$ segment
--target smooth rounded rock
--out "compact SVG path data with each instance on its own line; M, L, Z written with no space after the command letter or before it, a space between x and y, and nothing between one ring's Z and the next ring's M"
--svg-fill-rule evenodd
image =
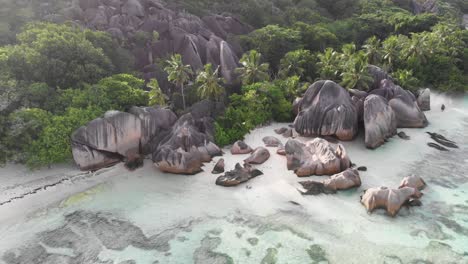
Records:
M364 116L365 138L365 144L367 148L374 149L384 144L387 139L397 134L397 126L395 114L392 108L388 104L385 98L377 95L370 95L365 99L364 106Z

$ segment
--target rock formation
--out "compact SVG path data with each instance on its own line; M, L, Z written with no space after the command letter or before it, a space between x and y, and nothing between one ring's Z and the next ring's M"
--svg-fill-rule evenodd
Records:
M366 208L368 212L372 212L376 209L386 209L387 213L391 216L395 216L399 211L401 207L411 199L419 199L422 195L417 189L409 187L405 187L398 189L390 189L386 187L382 187L378 188L373 188L366 190L361 198L361 202Z
M225 163L224 159L220 159L216 164L213 169L212 172L212 174L220 174L225 172Z
M417 103L421 110L424 111L429 111L431 110L430 101L430 90L431 89L427 88L420 91L419 92L417 99Z
M384 144L387 139L393 136L397 133L397 129L396 118L393 110L388 104L385 98L377 95L370 95L365 99L364 108L364 115L365 137L365 143L368 148L374 149Z
M235 155L248 154L249 154L254 150L244 142L242 141L236 141L231 148L231 154Z
M184 63L192 66L194 70L202 69L204 64L211 63L215 68L220 66L220 73L230 85L235 82L235 70L238 66L238 59L242 52L239 44L229 36L236 35L243 35L248 33L253 29L230 15L209 15L201 18L184 12L179 12L169 9L165 3L157 0L114 0L110 1L84 0L74 2L71 6L65 9L63 13L66 18L91 29L106 31L116 38L122 41L126 39L134 40L148 32L150 36L156 31L160 37L156 40L143 40L147 43L137 43L134 51L136 66L140 69L152 64L157 58L165 58L169 55L176 53L181 54ZM158 78L163 87L166 82L163 82L162 77L152 72L146 78Z
M316 195L322 193L331 194L329 193L334 193L339 190L346 190L357 187L361 186L361 180L359 176L359 172L355 169L350 168L340 173L336 174L332 176L328 179L321 182L314 181L310 181L300 182L300 183L306 190L305 194Z
M375 94L384 97L392 108L395 113L398 128L420 128L425 127L429 124L423 112L419 108L414 95L410 92L393 83L390 79L386 79L381 81L379 88L372 91L371 90L371 94Z
M267 149L263 147L259 147L255 149L249 158L245 159L244 162L248 164L262 164L267 161L270 157L270 153L269 153L268 149Z
M212 136L207 133L206 127L200 127L201 124L194 119L190 112L181 117L166 136L162 139L153 154L153 161L158 168L162 171L177 174L196 174L202 170L203 163L211 161L212 157L222 155L221 149L212 142Z
M286 153L288 170L292 170L300 177L315 175L333 175L341 172L351 167L351 162L343 146L339 143L336 147L325 140L320 138L315 139L310 141L305 144L295 140L289 140L286 144L285 149Z
M426 187L426 184L424 180L420 177L415 175L410 175L412 176L405 177L400 184L399 188L409 187L417 189L421 191L422 190Z
M256 169L253 169L250 165L246 164L245 164L243 168L239 163L237 163L234 170L225 173L225 175L218 177L216 181L216 184L221 186L230 187L238 185L251 179L258 176L263 174L262 172Z
M81 127L74 132L71 137L72 143L72 151L75 162L79 166L81 170L93 170L103 168L115 163L119 160L125 159L131 163L134 159L139 159L140 154L147 154L151 152L151 143L157 142L159 137L174 124L177 118L173 112L167 109L143 108L134 107L129 113L114 111L109 111L101 118L96 119Z
M342 140L352 140L357 133L358 127L358 114L349 94L344 88L332 81L318 81L311 85L305 94L301 104L301 109L295 120L294 125L296 130L300 135L307 136L335 136Z
M455 144L457 143L448 139L442 135L437 133L425 132L430 135L433 140L442 145L446 147L453 148L460 148Z

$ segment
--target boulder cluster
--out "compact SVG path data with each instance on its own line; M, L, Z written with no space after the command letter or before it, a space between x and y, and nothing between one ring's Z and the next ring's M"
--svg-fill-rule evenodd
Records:
M419 200L423 195L420 191L426 187L426 184L423 179L418 176L413 175L403 179L398 189L392 189L385 187L379 187L366 190L361 198L361 202L368 211L368 212L372 212L376 209L385 209L390 216L395 216L399 211L403 205L416 206L420 206L421 204Z
M371 65L368 70L374 81L367 92L355 90L347 90L333 81L318 81L311 85L302 98L295 99L293 109L298 114L293 124L297 133L303 136L332 136L345 141L354 139L358 133L360 123L364 123L365 141L366 147L373 149L378 147L385 143L387 139L397 134L397 128L423 128L429 124L423 111L430 110L430 90L426 89L419 92L418 98L411 92L395 84L391 76L383 70L378 67Z
M180 174L194 174L200 172L204 162L209 162L214 157L222 154L221 149L215 145L213 135L214 131L212 123L214 113L216 113L216 104L205 100L193 106L190 112L183 115L179 118L170 110L162 108L140 107L134 107L128 112L109 111L101 118L96 119L75 131L72 136L72 150L74 159L81 170L96 170L116 163L123 160L129 168L135 168L135 163L141 164L142 159L147 155L151 154L153 162L161 171Z
M131 39L135 40L145 33L158 33L158 39L144 40L145 43L137 43L134 51L136 67L144 71L146 78L157 78L161 85L167 83L160 69L152 66L155 60L176 53L181 54L184 64L191 65L194 71L201 70L204 64L211 63L215 68L219 66L221 74L230 85L236 80L234 71L238 66L238 59L242 52L239 44L229 36L247 34L253 29L231 15L208 15L201 18L183 11L174 11L178 8L170 8L164 2L157 0L79 0L73 2L64 12L65 19L74 21L79 25L89 28L108 32L117 39L124 40Z

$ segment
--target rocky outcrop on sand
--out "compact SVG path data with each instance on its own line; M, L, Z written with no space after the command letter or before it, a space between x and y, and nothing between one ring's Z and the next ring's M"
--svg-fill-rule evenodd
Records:
M370 95L365 99L364 106L364 116L365 138L365 143L368 148L374 149L384 144L387 139L393 136L397 133L397 127L396 118L393 110L388 104L385 98L377 95Z
M140 107L134 107L128 112L109 111L101 118L96 119L75 131L72 136L72 150L75 163L83 170L94 170L109 166L121 160L126 161L127 167L133 169L141 165L144 155L152 154L153 161L162 171L171 173L190 174L200 172L204 162L210 162L213 156L221 155L221 149L213 143L214 135L213 118L217 109L215 103L208 101L203 101L194 105L190 112L179 118L170 110L162 108Z
M344 147L340 144L334 146L324 139L316 138L316 139L309 141L305 144L296 140L289 140L286 144L285 149L287 160L287 166L288 170L293 170L295 174L301 177L315 175L333 175L342 172L347 169L352 165Z
M379 88L372 91L371 90L371 94L379 95L385 98L394 111L396 116L397 124L398 128L422 128L427 126L428 122L426 117L419 107L416 101L416 97L410 92L393 83L390 79L386 79L381 81Z
M263 174L261 171L253 168L249 165L245 163L243 168L239 163L237 163L234 170L227 172L223 175L217 178L216 182L216 186L217 185L228 187L236 186L253 178Z
M181 117L166 136L161 140L159 145L153 153L152 159L155 164L161 171L176 174L195 174L202 171L203 163L211 161L214 156L218 156L222 154L221 150L217 145L212 142L212 138L204 127L194 119L190 112Z
M305 181L299 183L307 190L302 194L311 195L317 195L323 193L327 194L334 193L340 190L346 190L354 188L361 186L361 180L359 174L359 172L355 169L350 168L340 173L336 174L332 176L328 179L320 182L314 181Z
M96 119L81 127L74 132L71 137L72 143L72 151L75 162L82 170L99 169L110 165L116 163L118 159L124 159L131 161L140 157L140 154L147 154L151 152L151 142L157 142L159 137L169 128L174 124L177 118L173 112L167 109L143 108L133 107L129 114L125 112L111 111L107 112L104 117Z
M248 158L244 160L245 163L250 164L262 164L267 161L270 157L270 153L267 148L261 147L257 147L253 152Z
M358 127L358 114L349 94L344 88L332 81L318 81L311 85L305 94L301 104L300 111L296 118L294 123L295 129L300 135L307 136L335 136L341 140L352 140L357 133Z
M212 174L220 174L225 172L225 163L224 159L219 159L217 163L215 165L212 171Z
M417 189L409 187L405 187L398 189L390 189L386 187L380 187L376 188L373 188L366 190L361 198L361 202L368 211L368 212L372 212L376 209L385 209L390 216L396 216L400 209L404 204L408 202L412 199L419 199L422 195Z
M244 142L242 141L236 141L231 148L231 154L236 155L249 154L254 150Z

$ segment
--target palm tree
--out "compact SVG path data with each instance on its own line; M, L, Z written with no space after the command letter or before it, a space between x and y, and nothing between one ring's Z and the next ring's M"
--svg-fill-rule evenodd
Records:
M156 79L151 79L149 83L147 85L148 88L150 88L149 95L149 105L154 105L165 106L166 104L166 99L164 94L161 90L159 84Z
M185 99L184 88L185 83L190 82L190 77L193 73L190 65L183 65L182 58L180 54L174 54L168 62L167 60L168 66L164 68L168 75L168 81L173 82L178 88L180 86L183 103L183 107L185 111L186 105Z
M399 49L400 49L399 45L399 41L398 37L394 36L392 36L388 38L383 42L383 50L384 54L383 59L384 59L385 67L387 71L391 71L394 65L396 59L398 58L399 54Z
M364 50L370 64L377 65L381 62L382 57L381 46L381 40L374 36L365 41L365 45L363 45L363 50Z
M342 78L342 83L340 84L349 89L354 89L356 88L362 90L368 90L371 83L372 83L373 79L368 72L368 65L367 56L362 52L357 52L353 57L347 65L346 70L341 74Z
M413 33L410 41L408 46L404 51L404 52L406 59L414 59L416 62L418 64L427 62L427 53L429 52L426 45L427 45L427 35L425 34L415 34Z
M264 81L269 80L270 77L268 73L269 65L268 63L261 63L261 59L262 55L255 50L251 50L251 51L243 55L240 61L243 67L235 69L237 73L239 73L243 84L248 85L256 82L260 82Z
M199 96L203 99L209 99L218 100L224 92L224 88L219 84L223 79L218 77L219 73L219 65L213 73L212 64L206 64L203 71L200 71L197 76L196 81L199 85L198 92Z
M327 48L324 52L318 55L319 61L317 65L319 68L320 77L323 79L327 79L336 80L336 78L339 72L339 59L338 61L339 54L331 48Z

